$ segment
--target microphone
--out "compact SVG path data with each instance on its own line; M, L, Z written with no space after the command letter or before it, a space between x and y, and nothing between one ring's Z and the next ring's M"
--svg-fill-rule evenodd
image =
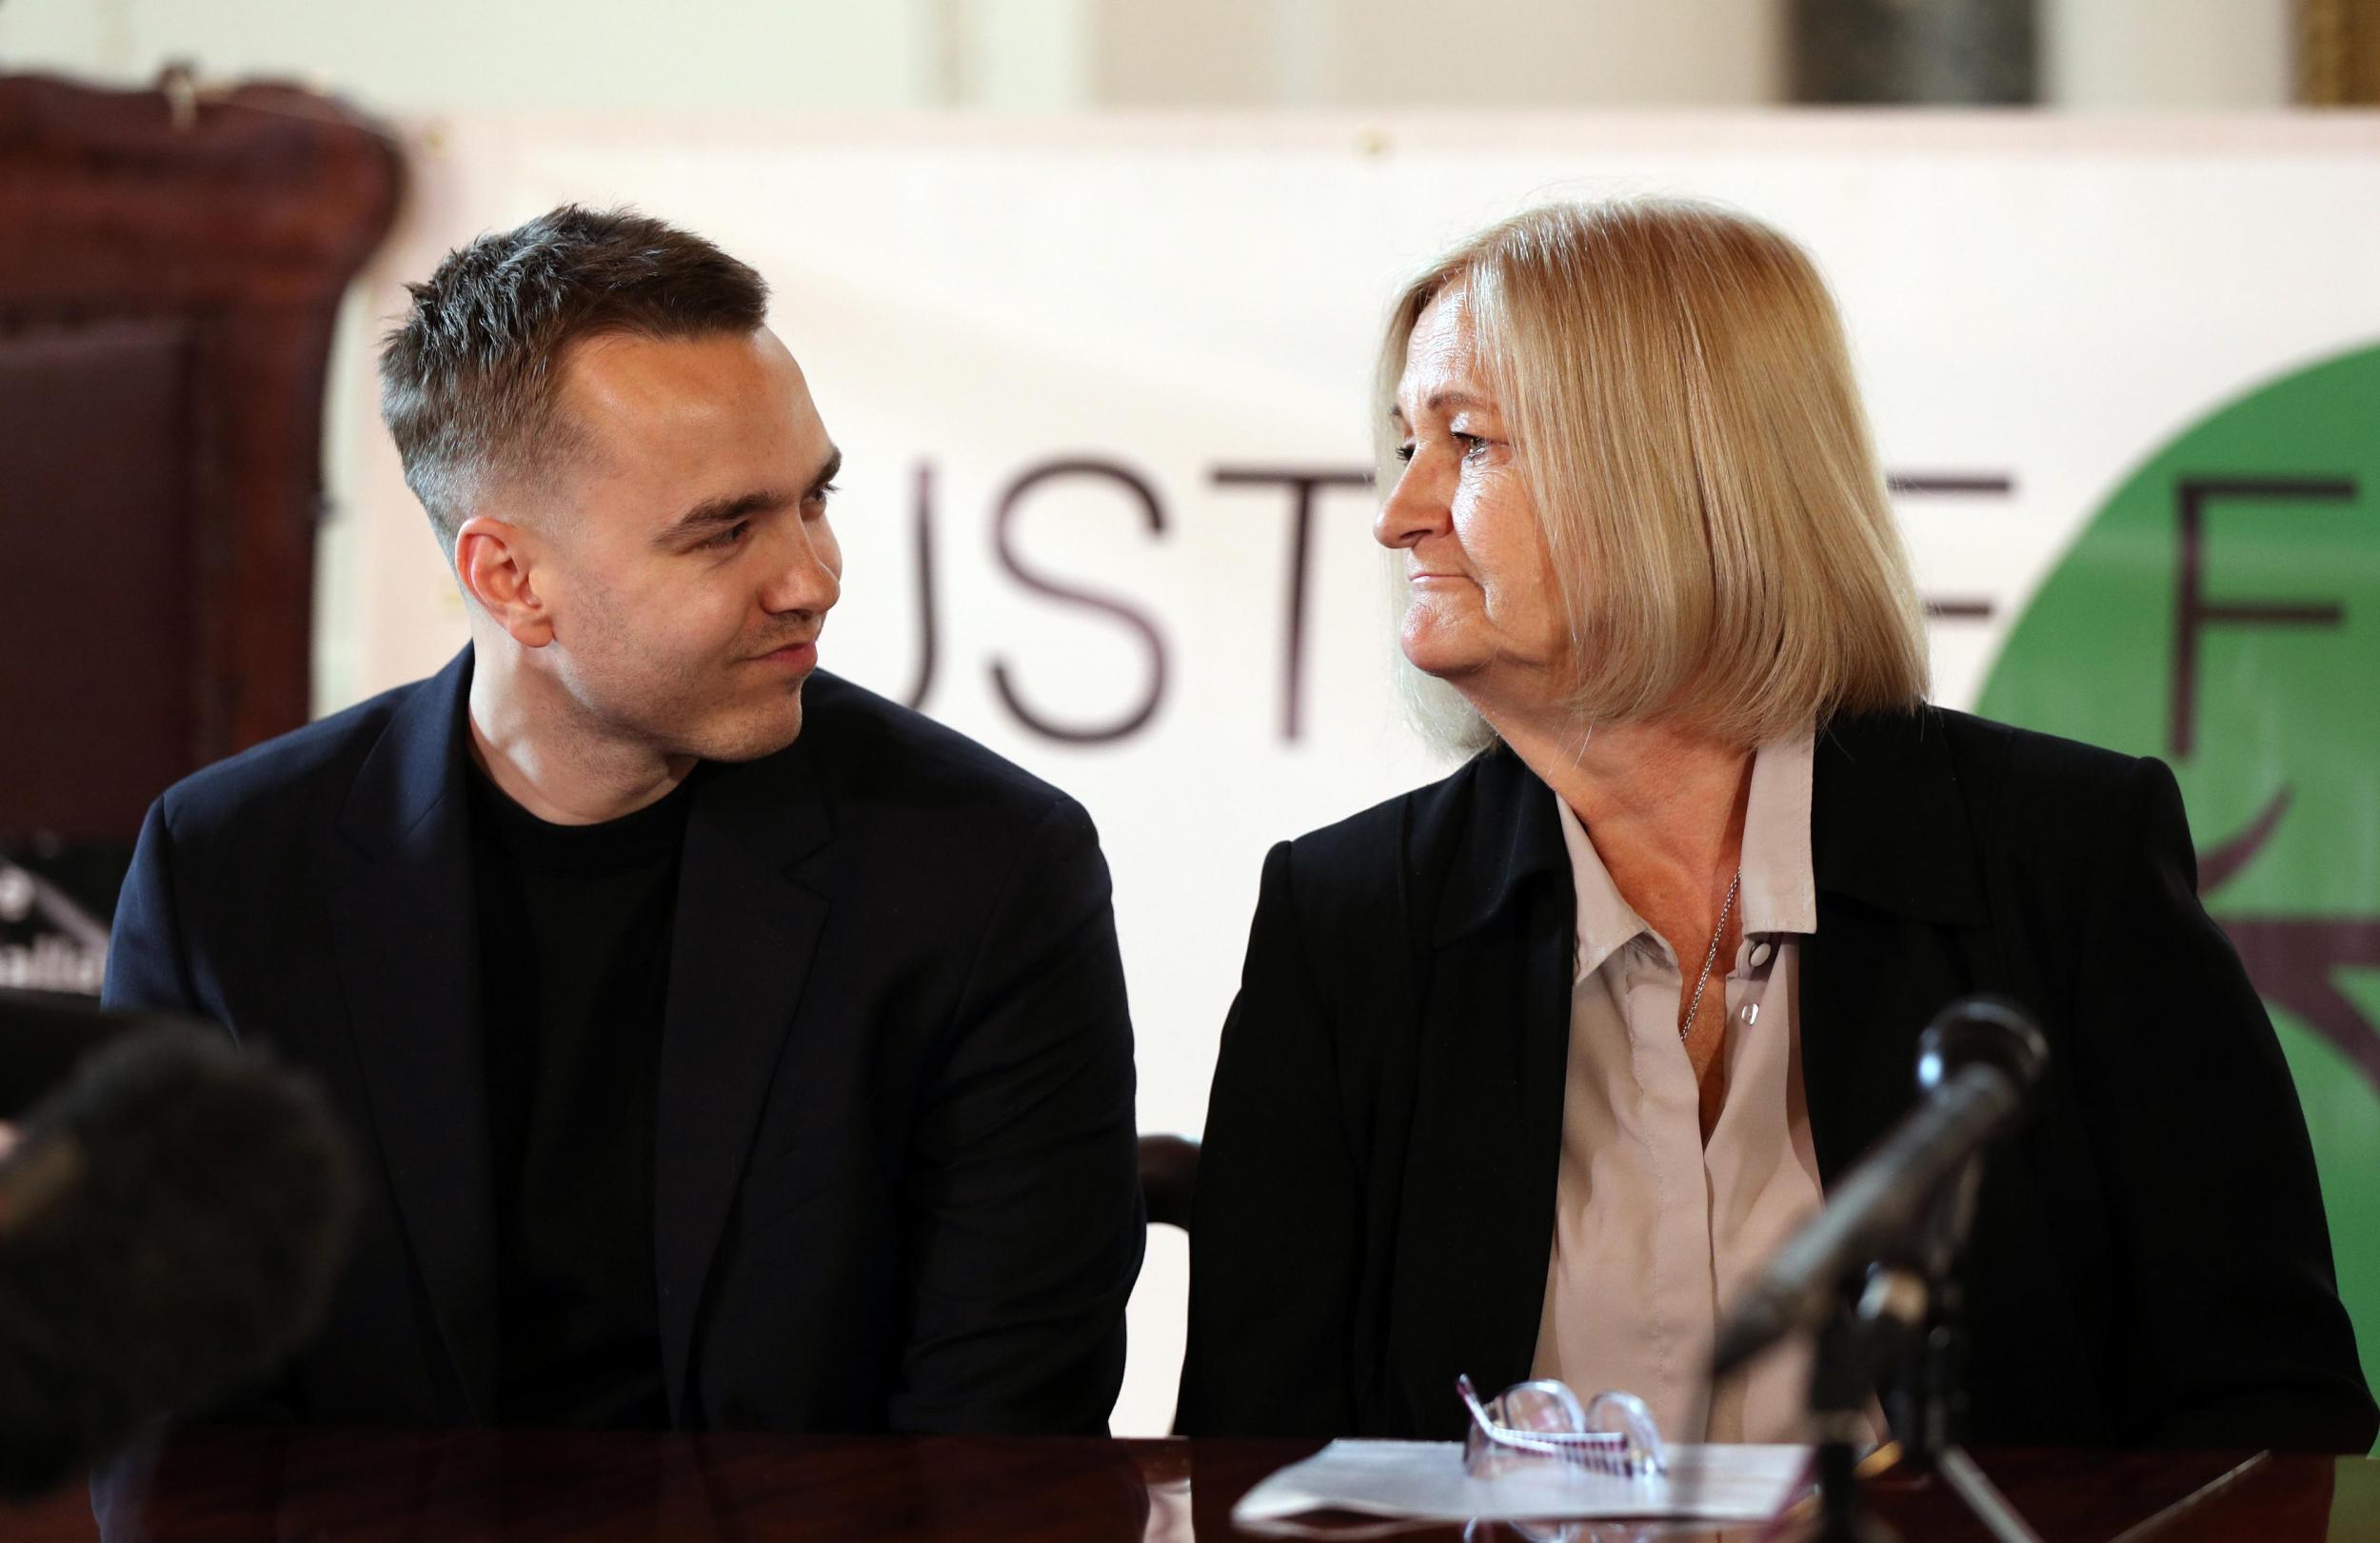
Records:
M39 1101L63 1087L82 1060L116 1039L144 1028L168 1027L194 1030L200 1025L169 1015L104 1009L90 997L0 988L0 1121L20 1122Z
M67 1085L34 1106L0 1164L0 1496L28 1499L112 1451L152 1416L202 1407L268 1374L316 1326L342 1258L355 1202L349 1150L308 1083L208 1029L146 1027L123 1034L85 1058Z
M1844 1285L1880 1258L1914 1254L1927 1247L1926 1234L1937 1197L1986 1145L2018 1119L2027 1091L2037 1078L2049 1054L2040 1031L2021 1010L1998 999L1973 996L1947 1006L1920 1036L1917 1076L1922 1100L1835 1186L1824 1209L1781 1248L1738 1303L1716 1339L1712 1378L1727 1375L1791 1332L1819 1327L1833 1311Z

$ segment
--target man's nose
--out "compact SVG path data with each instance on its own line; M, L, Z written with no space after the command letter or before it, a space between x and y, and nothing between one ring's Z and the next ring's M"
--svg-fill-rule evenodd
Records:
M762 601L768 611L779 614L801 612L822 614L833 606L840 597L840 579L832 546L823 528L808 522L787 522L791 533L784 539L774 574Z

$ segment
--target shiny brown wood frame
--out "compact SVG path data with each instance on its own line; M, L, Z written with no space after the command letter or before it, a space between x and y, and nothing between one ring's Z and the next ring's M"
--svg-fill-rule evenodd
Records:
M130 841L148 801L176 776L305 722L308 715L314 527L321 509L322 406L327 351L343 291L392 224L402 185L399 150L387 135L330 100L282 86L108 91L42 77L0 77L0 837L44 830L77 840Z

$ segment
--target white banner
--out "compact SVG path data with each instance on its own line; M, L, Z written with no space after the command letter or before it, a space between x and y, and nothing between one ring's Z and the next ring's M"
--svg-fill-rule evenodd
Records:
M772 324L800 359L847 465L833 517L847 557L844 597L823 639L822 663L953 724L1081 797L1102 829L1139 1031L1142 1130L1197 1133L1265 846L1439 775L1397 715L1381 560L1369 536L1367 381L1376 333L1396 281L1447 242L1534 201L1652 192L1722 199L1776 225L1811 248L1838 293L1934 626L1937 699L1970 705L2028 596L2130 470L2171 436L2251 386L2380 337L2380 123L2298 119L2104 123L1837 113L1716 118L1298 119L655 123L483 119L418 126L409 211L366 281L376 323L455 245L567 200L632 205L702 232L764 271L776 289ZM465 640L455 591L376 419L367 348L341 362L350 523L328 546L326 659L354 697L428 673ZM1133 1361L1117 1431L1154 1434L1169 1422L1186 1273L1180 1236L1160 1230L1133 1312Z

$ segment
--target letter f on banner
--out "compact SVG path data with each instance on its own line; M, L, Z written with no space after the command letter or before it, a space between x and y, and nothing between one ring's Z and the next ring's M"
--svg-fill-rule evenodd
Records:
M2337 602L2324 603L2209 600L2205 595L2206 504L2214 498L2337 503L2354 500L2357 490L2354 480L2341 478L2183 479L2176 483L2179 532L2172 709L2169 715L2169 753L2177 760L2189 757L2194 746L2198 646L2201 633L2211 624L2337 627L2343 621L2344 609Z

